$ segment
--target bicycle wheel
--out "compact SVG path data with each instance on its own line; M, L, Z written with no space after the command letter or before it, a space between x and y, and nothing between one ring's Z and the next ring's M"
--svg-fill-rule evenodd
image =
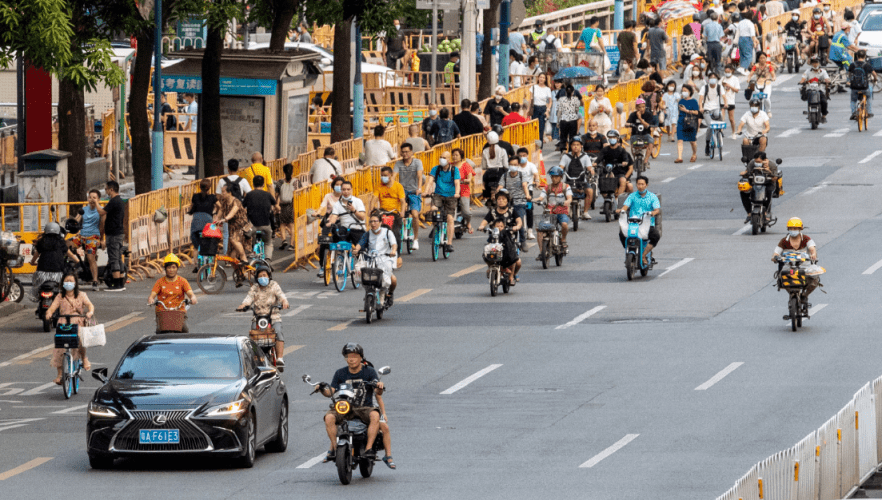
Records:
M332 280L333 273L332 268L332 264L335 257L335 252L328 251L325 255L325 261L323 269L324 273L324 282L325 286L329 286Z
M358 289L361 285L361 272L356 273L355 270L357 258L353 255L351 255L350 262L349 270L350 280L352 284L354 289Z
M199 268L197 275L197 284L202 291L207 294L218 294L223 290L226 280L226 273L220 265L206 264Z
M72 383L73 393L77 395L80 387L80 372L82 368L82 361L77 359L74 363L74 368L72 378L73 379Z
M717 129L715 133L716 138L715 143L716 141L716 147L718 151L719 160L723 162L723 135L722 130Z
M581 213L579 213L579 205L577 201L571 202L570 211L572 218L572 227L574 232L578 231L579 220L581 216Z
M862 102L860 103L856 111L856 116L859 133L866 129L865 122L865 109Z
M661 136L660 134L659 136L655 137L653 151L651 157L654 159L658 157L660 153L661 143L662 145Z
M543 269L547 269L550 256L549 257L550 249L550 245L549 238L546 236L543 241L542 246L540 250L541 254L541 260Z
M433 261L437 261L440 255L440 243L441 237L436 225L434 226L431 233L430 237L432 240L433 249L432 247L432 257Z
M65 399L69 399L72 394L72 382L71 377L73 370L72 364L73 362L69 352L64 352L62 359L62 387Z
M345 288L347 279L348 269L345 252L341 252L336 255L333 264L332 271L334 284L338 292L342 292Z
M442 252L444 258L448 260L450 253L446 248L447 234L447 224L446 222L442 224L441 235L441 240L445 242L444 244L444 248Z

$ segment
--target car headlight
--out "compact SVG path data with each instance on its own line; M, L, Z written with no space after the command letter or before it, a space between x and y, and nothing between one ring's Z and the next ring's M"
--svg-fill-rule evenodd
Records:
M208 417L225 416L237 415L244 411L245 407L245 399L240 399L240 400L233 402L215 406L208 409L204 412L204 416Z
M91 401L88 407L88 412L91 416L95 417L104 418L114 418L119 417L119 413L117 411L110 407L102 405L92 402Z
M338 401L335 405L334 407L336 412L339 414L343 415L347 414L350 410L350 403L346 401Z

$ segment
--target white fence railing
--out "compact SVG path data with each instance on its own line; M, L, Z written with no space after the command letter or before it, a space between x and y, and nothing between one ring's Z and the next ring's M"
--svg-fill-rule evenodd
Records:
M716 500L834 500L848 497L878 469L882 448L882 376L861 388L849 403L817 430L807 436L792 448L775 454L751 468L735 485Z
M518 27L512 27L512 29L526 33L532 30L537 20L542 20L546 27L552 27L556 30L562 30L566 31L580 29L587 26L587 19L595 16L600 19L601 29L609 30L613 29L614 6L615 0L603 0L596 2L588 3L549 13L525 18ZM633 18L633 10L637 4L635 0L624 0L623 15L625 20Z

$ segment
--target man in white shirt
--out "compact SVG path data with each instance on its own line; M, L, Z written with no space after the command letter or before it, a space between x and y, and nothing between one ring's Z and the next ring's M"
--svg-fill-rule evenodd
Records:
M383 272L383 285L389 288L386 297L386 308L391 307L393 300L393 293L398 284L393 272L395 266L397 251L396 238L389 229L382 226L379 214L372 214L369 220L369 231L364 234L352 250L355 255L363 248L371 252L377 252L376 264Z
M761 101L755 98L750 100L750 110L743 115L738 126L737 134L745 133L745 137L742 142L742 145L750 145L752 141L758 138L759 152L764 152L767 144L767 139L766 135L770 129L770 123L768 115L761 109Z
M343 166L334 158L336 154L335 150L331 147L326 147L324 151L324 156L315 160L309 172L311 180L311 184L317 184L332 178L343 175Z
M517 152L519 159L519 169L525 182L527 183L528 189L527 193L532 201L534 191L535 183L539 178L539 172L536 165L529 161L529 149L521 147ZM530 240L536 239L533 230L533 205L530 201L526 210L527 239Z
M844 14L844 21L849 24L851 28L847 34L849 43L849 45L857 46L858 42L857 40L862 31L861 25L855 18L853 11L847 8Z
M330 226L336 225L338 221L343 228L349 229L348 241L353 244L357 244L364 233L365 210L365 205L360 198L353 196L353 188L351 182L345 180L341 186L341 197L334 205L331 215L328 220L327 225Z
M703 119L704 123L708 124L712 121L718 121L723 120L722 111L727 105L725 92L720 84L718 75L713 71L708 74L708 83L702 87L699 93L699 106L703 114ZM710 142L712 130L709 125L706 130L706 142L705 155L710 157Z
M549 26L546 30L546 36L542 38L540 42L536 47L537 52L541 53L546 51L546 48L549 44L554 46L557 52L562 52L562 43L560 39L554 33L554 28Z
M193 132L197 132L197 126L198 104L196 101L195 94L189 93L184 95L184 99L187 104L183 112L190 116L185 116L181 117L181 121L184 122L181 130L184 130Z
M374 129L374 139L367 140L364 147L365 153L365 166L384 166L395 159L395 153L390 143L383 139L386 129L384 125L378 124Z

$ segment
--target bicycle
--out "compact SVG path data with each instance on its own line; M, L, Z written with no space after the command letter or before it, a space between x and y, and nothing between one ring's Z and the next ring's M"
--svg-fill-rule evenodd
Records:
M435 210L430 213L430 216L433 226L429 237L432 241L433 248L432 255L432 260L437 261L442 253L445 259L449 258L450 253L447 249L447 219L446 214L439 210ZM456 219L456 212L453 217Z
M202 291L207 294L218 294L223 290L226 280L226 272L219 263L226 262L232 265L233 271L233 276L236 283L236 287L241 287L247 280L249 287L255 280L255 272L257 267L261 264L269 266L265 261L258 259L254 259L250 262L244 262L229 256L223 255L218 255L207 258L197 272L197 284Z
M415 238L413 227L413 217L408 213L407 217L403 217L401 221L401 231L400 238L402 247L406 250L408 254L411 254L413 250L413 242Z
M74 360L71 354L71 349L77 349L80 347L78 331L79 325L71 324L70 318L77 317L86 317L83 315L58 315L67 319L67 324L58 324L55 336L55 348L66 349L62 356L62 388L65 399L70 399L72 395L78 393L80 386L80 381L84 381L81 373L83 366L81 359Z
M325 286L329 285L332 280L338 292L345 290L347 280L351 280L353 288L357 289L361 286L360 277L355 275L354 271L357 256L352 255L352 244L344 239L349 230L338 226L334 230L335 238L329 235L323 235L319 237L319 243L327 245L327 250L325 254L324 275ZM334 239L342 240L335 243Z
M263 240L258 236L262 236L263 231L258 230L254 231L253 238L252 237L251 231L243 231L245 239L253 239L254 241L252 247L253 255L249 257L249 264L256 268L261 264L266 266L272 268L266 261L265 244Z
M723 161L723 138L724 134L723 132L726 128L727 124L725 121L719 122L711 121L709 126L712 131L710 135L710 158L714 159L716 150L719 150L719 160Z
M868 113L867 110L867 96L865 91L858 91L859 100L854 113L854 118L857 122L858 126L858 131L861 132L867 130Z
M379 254L375 251L370 251L365 257L364 266L361 267L361 275L365 290L364 308L361 312L365 312L366 323L370 324L372 321L372 316L375 312L377 320L382 319L385 310L389 308L387 296L388 288L383 282L383 270L378 266ZM396 257L396 254L386 254L387 257Z
M189 298L185 298L176 309L172 309L165 305L164 302L157 300L153 303L148 303L147 307L150 308L157 304L162 306L164 310L157 312L157 333L165 334L166 333L183 333L183 324L187 310L189 310L191 302Z

